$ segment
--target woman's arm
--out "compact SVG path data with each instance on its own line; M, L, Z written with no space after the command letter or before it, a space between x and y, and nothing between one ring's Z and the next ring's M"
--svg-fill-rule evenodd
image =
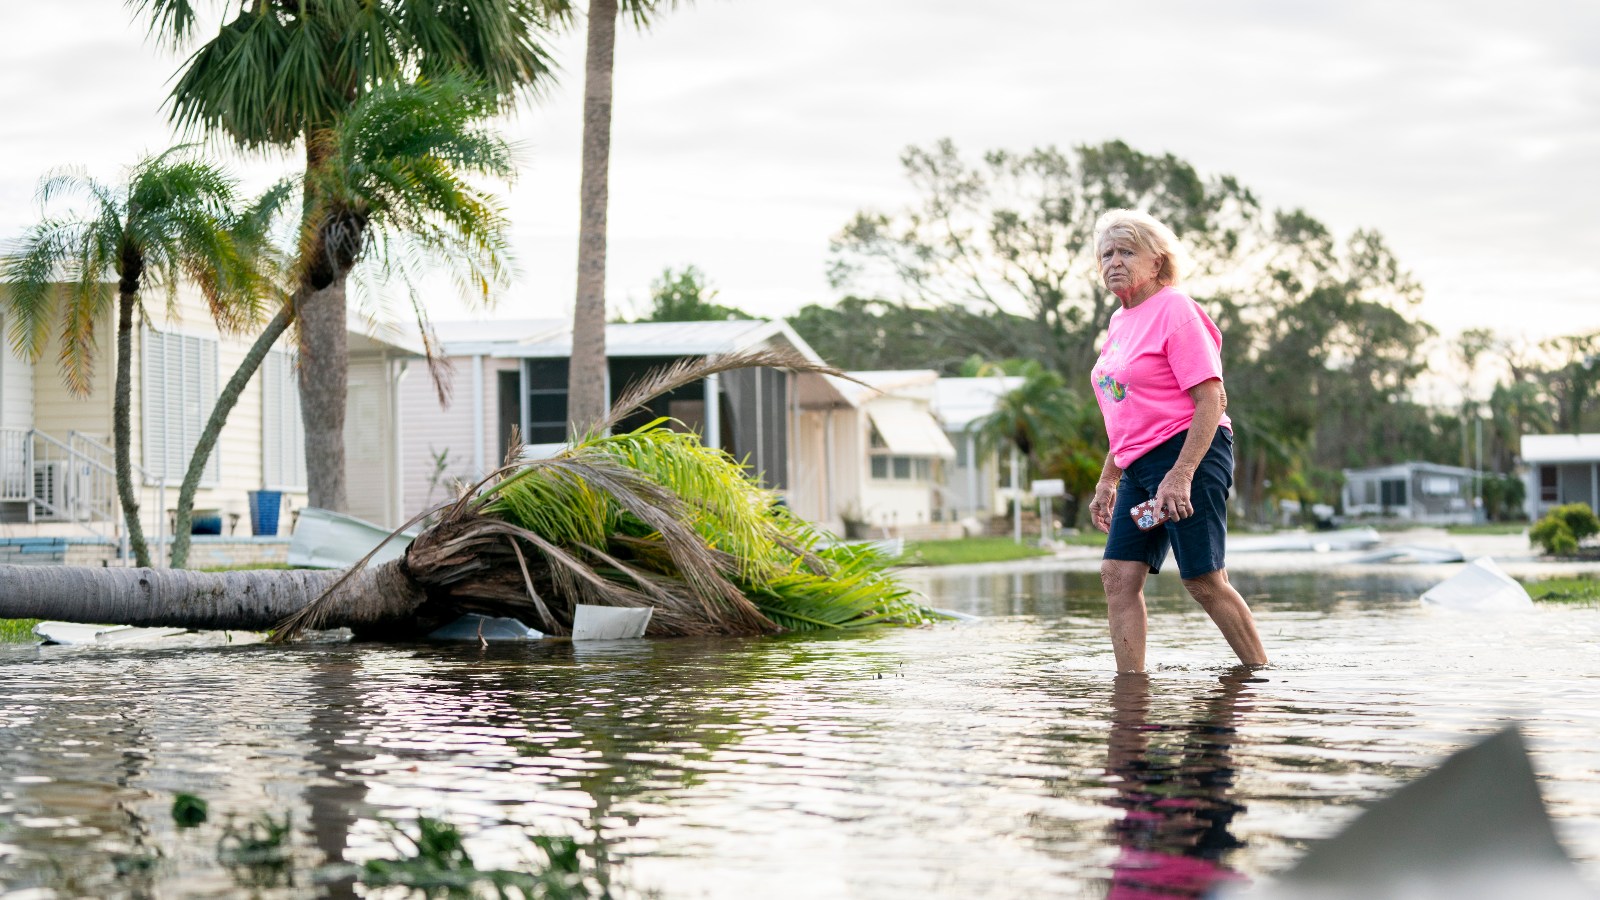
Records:
M1108 534L1111 523L1111 516L1114 508L1117 485L1122 475L1122 469L1115 464L1113 454L1108 452L1093 498L1089 506L1092 524L1098 529Z
M1226 395L1221 381L1216 378L1199 383L1188 390L1195 404L1195 412L1178 459L1159 486L1154 499L1173 519L1183 519L1191 514L1190 489L1194 473L1210 446L1226 406Z

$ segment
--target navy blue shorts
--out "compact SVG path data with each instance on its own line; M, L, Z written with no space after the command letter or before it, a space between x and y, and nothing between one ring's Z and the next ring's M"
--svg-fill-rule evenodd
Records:
M1154 497L1160 483L1178 459L1188 431L1181 432L1144 454L1125 469L1118 487L1104 559L1145 562L1151 574L1158 573L1168 554L1169 543L1177 560L1181 578L1192 579L1225 568L1226 502L1232 485L1234 464L1231 432L1219 426L1210 447L1195 471L1191 486L1192 515L1179 521L1169 521L1150 530L1141 532L1130 516L1131 508Z

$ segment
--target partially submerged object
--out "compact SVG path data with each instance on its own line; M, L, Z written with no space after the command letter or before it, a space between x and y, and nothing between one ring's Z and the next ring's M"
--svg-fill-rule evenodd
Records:
M418 532L412 531L391 537L391 530L352 516L314 507L300 509L290 543L287 561L290 566L305 568L346 568L361 562L371 552L370 564L378 564L401 557Z
M1374 547L1381 543L1382 538L1375 529L1367 527L1321 532L1293 532L1256 536L1230 537L1227 548L1230 553L1239 552L1326 552L1359 550Z
M640 608L606 607L578 603L574 610L572 634L572 641L630 639L643 637L652 617L653 609L649 607Z
M452 641L472 641L483 642L530 641L543 639L544 635L514 618L485 616L480 614L466 614L428 634L429 640Z
M1434 564L1460 562L1464 561L1464 555L1457 549L1450 547L1407 544L1379 549L1356 558L1350 561L1358 564L1381 563L1403 563Z
M1313 846L1296 866L1275 883L1239 894L1223 894L1235 900L1346 900L1395 897L1410 900L1498 900L1523 897L1544 900L1594 900L1600 896L1582 878L1557 839L1519 729L1512 725L1449 757L1434 770L1378 802L1338 834Z
M251 643L259 643L265 638L258 632L224 630L208 630L198 631L183 627L143 627L124 625L90 624L59 621L40 621L33 626L33 632L43 646L62 645L66 646L189 647Z
M1459 572L1420 595L1422 603L1451 609L1480 611L1526 609L1533 607L1533 601L1524 587L1504 572L1488 557L1481 557L1472 561Z
M145 627L75 623L58 621L39 621L32 629L34 635L40 638L42 644L73 645L107 645L145 642L152 639L186 633L187 629L179 628Z

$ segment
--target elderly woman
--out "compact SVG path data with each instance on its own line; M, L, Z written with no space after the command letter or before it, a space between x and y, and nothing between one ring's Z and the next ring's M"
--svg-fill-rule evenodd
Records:
M1089 512L1096 527L1109 534L1101 569L1118 672L1144 672L1147 616L1143 590L1147 573L1158 573L1171 546L1185 587L1216 624L1242 663L1262 666L1268 661L1248 606L1228 580L1224 560L1226 500L1233 478L1232 437L1222 380L1220 331L1194 300L1174 289L1186 258L1174 232L1146 214L1119 209L1103 215L1095 226L1095 241L1103 282L1122 304L1110 317L1109 333L1091 374L1111 445Z

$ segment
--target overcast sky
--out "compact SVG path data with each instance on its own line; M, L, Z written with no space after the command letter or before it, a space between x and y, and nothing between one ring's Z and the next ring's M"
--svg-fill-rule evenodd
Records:
M1378 229L1427 291L1421 315L1447 334L1479 325L1533 337L1600 328L1600 5L1586 0L1284 3L1277 0L1163 0L1121 5L1044 0L701 0L662 17L650 34L623 33L618 46L611 178L609 294L613 307L644 303L650 280L666 266L697 265L709 275L725 303L770 316L837 298L824 279L828 239L860 208L897 209L912 199L897 162L904 147L950 137L967 152L1124 140L1145 153L1173 153L1208 174L1234 174L1269 207L1302 207L1344 236L1359 226ZM100 178L172 140L160 107L180 58L151 45L120 0L7 1L0 8L9 51L0 59L4 166L0 168L0 236L13 236L37 214L31 197L39 175L55 166L78 163ZM520 274L495 315L524 318L566 316L574 290L582 80L581 33L553 45L565 72L557 88L506 124L523 148L523 174L509 194ZM435 315L459 318L462 306L441 297Z

